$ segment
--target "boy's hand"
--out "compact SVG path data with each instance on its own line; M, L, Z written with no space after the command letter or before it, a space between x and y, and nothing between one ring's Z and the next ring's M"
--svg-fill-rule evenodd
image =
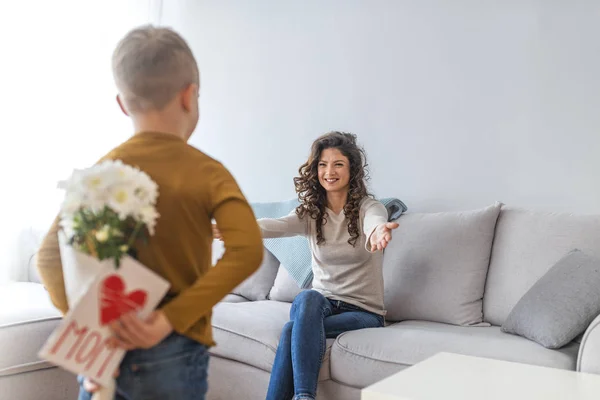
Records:
M158 310L153 312L147 319L143 320L133 313L123 315L118 321L114 321L110 326L114 336L109 343L114 346L127 350L127 351L140 348L147 349L155 346L173 332L172 326L162 311Z
M392 238L392 230L398 228L399 224L394 222L389 222L387 223L378 225L375 229L371 235L370 239L371 251L381 250L385 249Z
M83 382L83 389L89 393L94 393L99 390L102 387L94 381L89 379L90 378L85 378ZM119 375L119 369L117 369L113 375L113 378L117 378Z
M222 240L222 236L216 224L212 224L212 226L213 238L218 240Z

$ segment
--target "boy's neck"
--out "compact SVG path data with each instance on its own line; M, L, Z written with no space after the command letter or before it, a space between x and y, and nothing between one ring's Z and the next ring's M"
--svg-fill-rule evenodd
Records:
M179 123L172 122L169 118L165 118L162 116L150 114L149 115L137 116L132 119L135 133L148 132L159 132L173 135L187 141L189 136L186 129Z

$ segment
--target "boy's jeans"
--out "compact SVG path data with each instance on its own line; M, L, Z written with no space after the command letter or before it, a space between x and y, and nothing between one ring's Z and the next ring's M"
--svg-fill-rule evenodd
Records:
M313 290L308 290L300 293L294 300L290 313L290 321L283 328L272 371L266 400L290 400L293 395L295 399L315 399L319 373L326 346L326 338L335 338L343 332L360 329L384 326L384 317L363 310L357 306L334 300L329 300L319 293Z
M145 350L135 350L127 352L121 364L117 384L117 391L116 400L204 400L207 390L207 374L209 355L207 347L199 343L181 335L173 333L155 347ZM79 377L80 387L79 400L90 400L93 395L83 390L83 377Z

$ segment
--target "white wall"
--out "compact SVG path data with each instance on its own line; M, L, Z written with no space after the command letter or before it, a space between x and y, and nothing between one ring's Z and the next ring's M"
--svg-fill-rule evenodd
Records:
M302 0L219 0L163 1L162 24L176 28L189 40L200 63L202 78L201 123L191 143L224 162L230 169L251 201L270 201L294 197L292 178L307 155L311 140L330 129L345 130L358 134L370 157L373 192L379 197L396 196L404 200L412 211L434 211L481 207L498 200L510 205L579 212L600 212L600 1L501 0L410 0Z
M0 226L0 284L12 280L26 280L29 262L56 216L65 193L57 189L57 181L68 178L74 168L87 167L116 145L131 136L131 121L121 113L115 100L116 91L111 72L111 55L119 39L134 26L151 22L154 9L151 0L138 0L94 2L75 0L46 1L32 0L0 1L0 50L0 130L3 142L0 146L0 208L2 215Z

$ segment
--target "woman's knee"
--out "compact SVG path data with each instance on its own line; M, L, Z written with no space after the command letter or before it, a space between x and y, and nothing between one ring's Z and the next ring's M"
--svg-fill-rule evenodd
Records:
M299 293L295 298L292 304L291 313L292 319L295 314L303 312L307 310L313 311L314 310L322 310L328 304L328 300L324 296L318 292L314 290L306 290Z
M292 303L298 305L310 306L314 306L322 304L326 302L327 300L322 294L314 290L304 290L297 295Z
M292 332L293 328L293 321L289 321L283 326L281 336L284 337L291 337Z

